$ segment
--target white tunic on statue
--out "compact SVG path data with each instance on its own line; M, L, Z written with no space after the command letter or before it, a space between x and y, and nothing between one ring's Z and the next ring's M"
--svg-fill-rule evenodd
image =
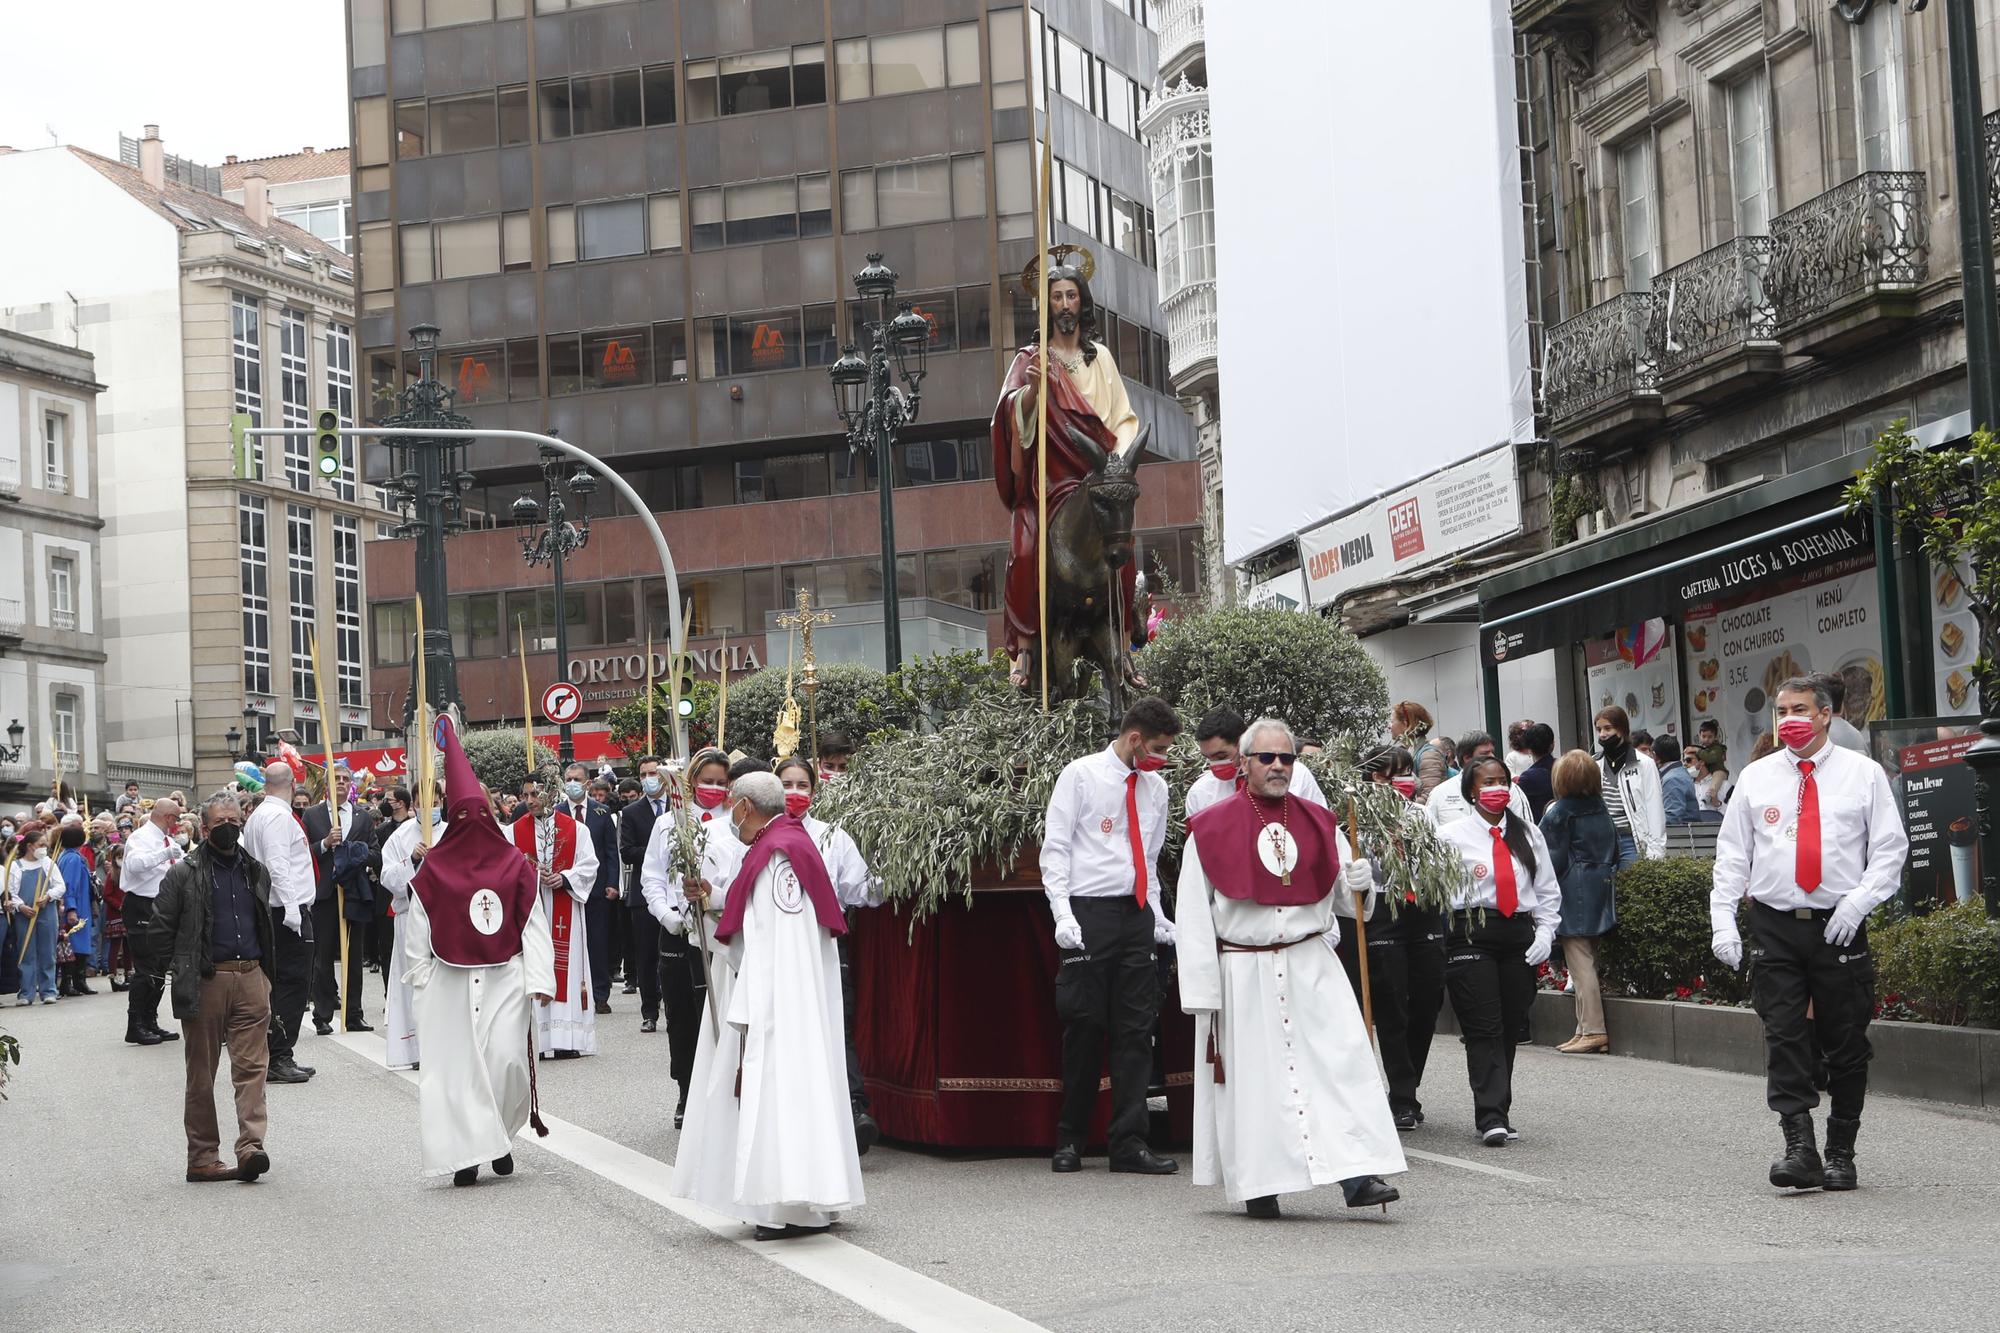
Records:
M821 927L785 856L775 854L758 877L740 934L724 949L732 967L717 966L710 1003L723 1018L723 1041L717 1042L703 1022L685 1126L678 1149L669 1192L757 1225L823 1226L864 1201L847 1084L836 937ZM711 880L710 935L729 891Z
M1194 1180L1199 1185L1222 1184L1230 1202L1305 1190L1359 1176L1395 1174L1408 1170L1355 996L1333 946L1338 937L1333 900L1345 896L1339 888L1313 904L1279 908L1214 893L1192 837L1185 846L1177 900L1179 980L1183 1011L1195 1016ZM1304 941L1279 951L1219 953L1217 938L1248 945ZM1207 1056L1212 1032L1225 1078L1219 1086Z
M420 826L416 816L402 821L384 844L380 883L391 893L393 920L392 957L400 959L405 955L411 884L417 869L412 858L420 840ZM384 1030L388 1068L403 1068L419 1063L420 1057L412 987L398 967L388 984ZM434 838L443 834L443 823L433 824Z
M558 995L548 1006L536 1006L537 1049L544 1054L559 1050L591 1054L598 1052L590 977L584 905L594 889L598 866L592 838L587 827L577 823L572 865L559 871L574 902L569 933L566 994ZM554 855L554 821L535 823L539 864L547 864ZM547 887L539 888L540 905L546 922L554 923L554 893Z
M537 899L522 939L522 953L502 965L459 968L439 960L432 951L430 924L420 899L410 896L408 913L397 917L405 953L404 979L413 987L418 1028L425 1034L425 1055L419 1075L420 1123L424 1175L437 1176L499 1159L511 1152L511 1140L528 1122L531 1106L531 1014L534 993L549 994L554 988L553 949L543 904Z

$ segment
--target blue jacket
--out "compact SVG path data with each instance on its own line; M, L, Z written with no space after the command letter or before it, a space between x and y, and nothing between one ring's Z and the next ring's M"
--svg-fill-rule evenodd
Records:
M578 817L576 805L565 798L555 808L577 820L589 832L598 861L597 877L593 887L592 902L604 900L604 890L619 883L618 830L610 811L603 803L586 798L584 815Z
M56 868L64 883L64 910L74 908L78 913L80 928L70 938L71 946L79 958L92 953L92 878L88 864L79 850L70 849L61 852Z
M1562 907L1557 935L1567 937L1594 937L1608 933L1616 924L1613 876L1622 856L1616 827L1601 797L1562 797L1550 805L1539 823L1551 856L1551 865L1561 889Z
M1694 781L1683 763L1675 760L1661 767L1662 791L1666 823L1671 825L1699 822L1700 813Z

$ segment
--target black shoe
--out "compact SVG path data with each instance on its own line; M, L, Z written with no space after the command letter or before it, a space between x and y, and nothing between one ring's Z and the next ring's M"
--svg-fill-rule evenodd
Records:
M294 1057L287 1057L286 1063L290 1064L294 1068L310 1077L316 1074L316 1068L311 1066L307 1066L297 1062Z
M553 1058L557 1060L564 1060L581 1058L582 1052L574 1050L557 1050L553 1052Z
M501 1158L493 1161L491 1165L495 1175L503 1177L509 1176L514 1172L515 1164L512 1156L509 1152Z
M1409 1110L1399 1110L1394 1113L1394 1120L1395 1128L1401 1132L1413 1132L1419 1127L1420 1119L1416 1112Z
M1262 1220L1274 1220L1280 1218L1281 1214L1277 1195L1267 1195L1252 1198L1245 1201L1245 1212L1249 1217Z
M1346 1206L1350 1208L1361 1208L1386 1205L1400 1199L1400 1192L1377 1176L1365 1176L1343 1184Z
M1785 1142L1785 1155L1771 1165L1769 1176L1771 1185L1783 1188L1804 1189L1821 1187L1824 1177L1824 1167L1816 1146L1813 1124L1809 1112L1781 1116L1781 1129Z
M73 986L72 994L77 995L90 995L98 993L92 988L88 986L86 982L79 981Z
M1148 1147L1142 1147L1127 1155L1112 1157L1109 1170L1113 1173L1127 1173L1153 1175L1166 1175L1178 1173L1178 1161L1155 1154Z
M172 1042L180 1040L180 1034L176 1031L171 1031L161 1028L156 1024L147 1029L162 1042Z
M369 1032L375 1030L372 1025L367 1024L364 1019L359 1017L349 1018L345 1025L348 1032Z
M682 1129L685 1117L687 1098L687 1092L684 1087L680 1093L674 1113L673 1122L675 1130Z
M333 1034L333 1028L330 1022L315 1018L314 1023L314 1028L317 1035L322 1036L329 1036Z
M757 1225L754 1230L754 1239L761 1241L798 1238L821 1234L830 1229L824 1226L812 1227L788 1224L778 1227Z
M160 1044L163 1039L160 1034L128 1024L128 1029L124 1039L126 1043L144 1046L151 1046Z
M453 1177L453 1185L460 1187L473 1185L477 1181L478 1175L478 1166L474 1165L455 1171Z
M1051 1156L1051 1170L1055 1173L1076 1173L1082 1170L1081 1154L1078 1148L1072 1145L1059 1145Z
M599 1000L595 1002L595 1013L599 1015L611 1014L612 1010L607 1000Z
M113 993L125 993L129 988L129 984L114 980L110 982L110 988Z
M857 1155L865 1155L880 1137L879 1125L867 1111L863 1110L854 1113L854 1125L857 1151Z
M627 995L637 994L640 988L635 984L629 984L624 986L621 993Z
M657 1032L657 1020L653 1019L643 1019L640 1030L643 1033L649 1034Z
M265 1082L269 1083L284 1084L301 1084L309 1081L312 1075L290 1061L275 1063L268 1067Z
M1825 1154L1822 1185L1826 1191L1850 1191L1858 1188L1858 1178L1854 1162L1854 1144L1859 1126L1858 1119L1843 1119L1830 1117L1827 1122Z
M262 1150L255 1150L238 1161L238 1178L245 1183L251 1183L270 1170L271 1164L268 1154Z

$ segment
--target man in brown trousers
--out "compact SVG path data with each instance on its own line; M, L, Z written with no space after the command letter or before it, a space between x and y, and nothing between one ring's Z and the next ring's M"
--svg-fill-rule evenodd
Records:
M163 880L151 926L151 957L172 974L171 1006L185 1033L186 1079L184 1118L188 1147L187 1181L256 1180L271 1167L264 1145L270 1004L269 970L273 957L269 875L264 866L239 847L245 817L235 795L224 790L209 798L202 810L203 842ZM219 1131L213 1088L220 1053L228 1045L238 1124L234 1168L219 1158Z

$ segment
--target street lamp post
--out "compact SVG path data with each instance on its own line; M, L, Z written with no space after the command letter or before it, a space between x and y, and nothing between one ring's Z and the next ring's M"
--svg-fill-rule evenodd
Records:
M424 642L415 649L424 653L430 705L441 711L458 705L460 697L448 618L445 538L466 530L462 497L475 480L465 466L468 441L461 437L389 436L390 476L384 487L396 503L401 520L393 535L415 538L415 584L424 612ZM466 430L473 423L452 410L455 391L436 376L440 329L433 324L419 324L410 329L411 345L418 359L418 378L401 390L401 411L377 423L383 426L417 429ZM406 695L404 729L414 720L416 702L413 690Z
M242 735L244 744L243 756L244 760L254 760L256 756L255 749L261 729L259 724L260 714L254 706L246 705L243 710L244 728ZM237 734L233 727L225 738L233 737ZM234 743L231 739L231 749L234 750Z
M239 741L243 739L243 734L233 723L225 732L225 740L229 753L235 754Z
M902 661L892 493L894 452L900 430L917 419L931 331L929 321L904 300L893 318L887 314L896 297L897 274L885 265L881 253L870 253L867 265L853 277L860 302L876 316L864 324L866 358L850 342L828 372L852 455L873 458L879 474L881 511L885 670L899 671Z
M551 447L541 449L544 501L539 504L531 494L521 494L512 505L513 520L522 526L519 536L525 559L530 566L547 563L552 566L555 606L555 634L559 679L567 670L566 608L564 594L564 556L585 548L589 538L588 500L598 486L590 468L579 465L565 483L562 478L563 456ZM571 723L560 722L559 729L559 761L566 767L574 758ZM577 522L569 522L563 489L575 497ZM548 522L537 532L545 510Z

